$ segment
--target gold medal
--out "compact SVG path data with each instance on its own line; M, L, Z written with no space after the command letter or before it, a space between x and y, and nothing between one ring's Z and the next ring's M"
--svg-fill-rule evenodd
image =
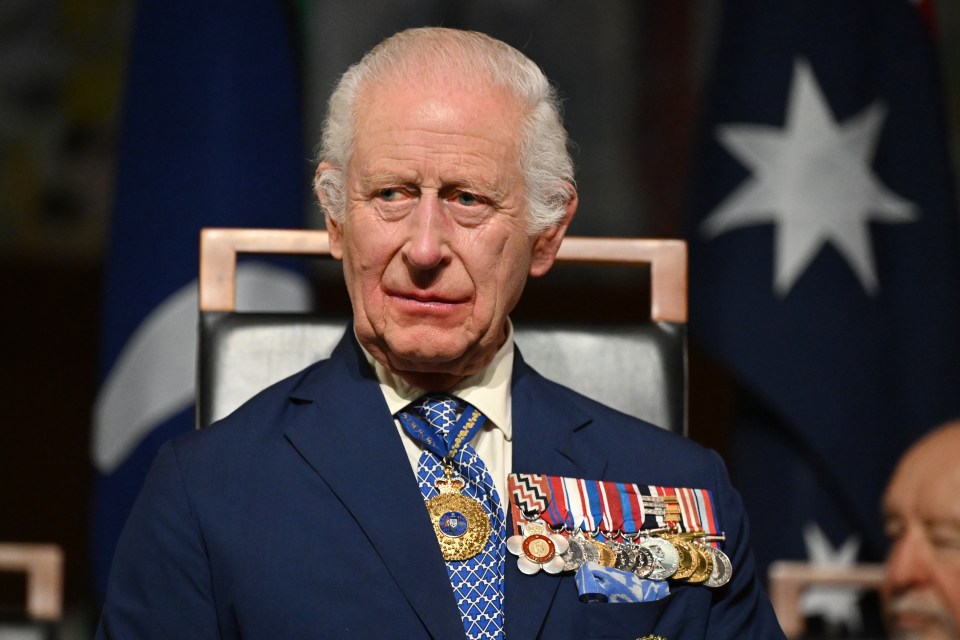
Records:
M705 551L703 546L699 544L693 543L689 545L698 559L697 567L687 580L691 583L696 584L704 583L711 575L713 570L713 563L712 556Z
M695 573L698 567L699 561L699 557L695 552L691 544L679 538L673 537L668 537L669 540L677 550L680 559L678 568L672 577L678 580L685 580Z
M448 561L461 561L474 557L482 551L491 535L492 530L489 517L479 502L462 494L464 480L452 477L452 470L447 466L444 478L438 479L435 485L440 494L426 501L426 506L444 559Z
M616 564L617 556L616 551L606 544L595 539L592 538L587 541L592 544L597 549L599 556L599 563L604 566L613 568Z

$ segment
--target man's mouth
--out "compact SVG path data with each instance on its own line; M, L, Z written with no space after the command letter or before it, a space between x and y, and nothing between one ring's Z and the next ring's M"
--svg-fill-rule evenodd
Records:
M894 629L906 631L919 631L940 627L944 622L942 619L942 614L925 609L910 607L894 607L889 616L890 626Z
M446 313L455 307L466 303L468 299L427 292L416 291L414 292L389 292L388 296L400 307L412 311L424 313Z

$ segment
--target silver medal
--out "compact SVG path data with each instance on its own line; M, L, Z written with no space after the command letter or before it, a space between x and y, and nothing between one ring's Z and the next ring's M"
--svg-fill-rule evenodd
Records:
M710 554L713 560L713 564L711 574L703 584L709 587L715 588L723 586L729 582L732 577L732 564L728 556L723 552L710 545L702 545L702 550Z
M600 563L600 553L596 546L592 541L577 535L577 538L583 551L584 559L584 563L589 562L593 562Z
M637 564L639 555L638 546L629 542L615 543L614 548L616 552L616 559L615 568L627 572L633 571Z
M652 552L648 549L638 545L634 545L637 551L637 561L632 572L640 578L648 578L656 566L656 562Z
M676 549L669 541L656 537L650 537L641 541L640 545L650 551L654 559L654 567L648 576L649 579L656 580L665 580L673 576L679 567L680 559L679 553Z
M577 571L585 563L583 540L575 536L568 537L568 549L560 555L564 562L563 571Z

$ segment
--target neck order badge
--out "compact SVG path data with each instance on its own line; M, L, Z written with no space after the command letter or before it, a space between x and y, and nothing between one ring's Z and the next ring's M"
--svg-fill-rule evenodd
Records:
M474 557L482 551L491 535L490 517L480 502L462 494L467 482L454 474L453 460L464 444L473 438L486 421L485 417L473 407L469 407L456 419L459 400L450 396L429 396L413 406L418 415L401 411L399 418L407 432L441 460L443 476L435 480L434 487L440 494L427 499L426 505L445 560L464 560Z
M470 443L487 420L478 410L454 397L442 394L422 397L409 410L400 412L398 418L406 431L426 448L418 463L417 475L443 556L468 638L482 640L503 638L503 593L505 540L506 532L504 511L489 472Z

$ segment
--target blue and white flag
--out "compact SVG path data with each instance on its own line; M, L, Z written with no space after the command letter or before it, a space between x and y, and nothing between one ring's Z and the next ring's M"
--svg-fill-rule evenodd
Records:
M908 0L729 0L724 3L723 21L690 194L690 335L729 370L739 389L728 461L753 523L752 541L762 568L776 558L810 559L832 563L882 559L886 549L878 502L897 458L913 440L948 417L960 415L960 253L958 219L934 41L929 24Z
M115 543L158 447L173 435L193 429L196 352L199 231L204 226L269 227L303 227L308 170L302 135L296 28L287 5L279 1L193 2L145 0L139 3L129 62L122 119L116 195L103 294L102 384L95 404L91 455L98 476L93 517L93 560L96 585L102 597ZM304 309L309 305L309 288L301 273L274 263L242 263L238 273L238 308L283 310Z

